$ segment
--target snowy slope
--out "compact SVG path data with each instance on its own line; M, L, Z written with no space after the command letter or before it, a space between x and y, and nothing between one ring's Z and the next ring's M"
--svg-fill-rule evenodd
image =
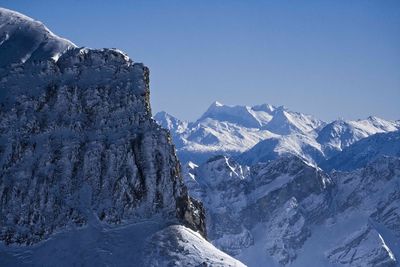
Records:
M321 146L314 138L307 135L297 134L290 134L292 135L280 136L275 138L271 138L261 141L253 147L236 157L239 162L244 164L251 165L261 162L266 162L278 158L282 156L293 155L297 156L315 165L324 159L324 155L322 151Z
M368 163L384 155L391 156L400 157L400 131L394 131L396 132L383 133L379 133L361 140L344 149L343 151L326 161L321 163L322 167L328 170L336 169L337 170L353 170L364 166Z
M169 130L170 131L174 131L178 133L181 133L185 131L188 125L188 123L184 121L182 121L169 114L165 112L158 112L154 117L155 120L164 128Z
M247 128L258 128L267 124L272 118L272 112L276 109L273 107L268 105L262 106L256 106L255 108L246 106L227 106L217 101L212 103L208 110L200 117L199 121L205 120L206 118L233 123Z
M41 23L14 11L0 8L0 59L1 57L0 68L16 64L32 61L46 60L52 58L57 60L61 53L65 51L66 49L75 47L75 45L69 41L61 38L55 35L50 31Z
M308 134L312 134L316 132L319 128L325 125L325 123L308 115L296 112L289 111L284 107L280 107L275 109L273 113L273 117L269 123L264 127L267 129L277 134L282 135L287 135L295 133Z
M333 156L355 142L362 139L377 133L389 132L399 130L399 126L396 122L384 120L376 117L368 117L367 119L354 121L337 120L325 126L318 134L317 141L322 145L322 149L328 158Z
M115 226L96 224L88 227L61 232L54 235L50 239L35 246L25 247L6 247L0 244L0 266L161 266L198 266L206 262L210 266L244 266L243 264L217 249L207 241L199 234L181 225L175 225L169 226L160 219L155 221L148 221L120 226Z
M203 201L206 211L207 233L213 244L251 266L397 266L400 255L400 158L382 157L370 163L364 168L350 172L334 172L331 177L322 171L305 163L301 159L294 157L281 158L264 164L259 164L249 167L244 166L227 157L216 157L197 167L192 164L190 168L186 168L185 180L192 194Z
M183 226L177 225L173 225L154 234L150 239L149 243L146 247L145 251L146 255L144 258L144 266L180 266L184 267L189 266L213 266L220 267L224 266L239 267L246 266L216 248L208 242L198 233Z
M169 114L165 112L159 112L154 116L154 120L156 120L158 124L160 124L163 128L168 130L171 133L175 146L183 146L185 141L181 135L186 130L188 126L188 122L184 121L182 121Z

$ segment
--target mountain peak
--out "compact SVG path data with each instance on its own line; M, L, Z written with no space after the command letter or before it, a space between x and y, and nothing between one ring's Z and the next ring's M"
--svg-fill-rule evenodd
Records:
M0 57L1 59L0 68L12 65L13 64L20 64L29 61L38 61L52 59L56 61L62 53L69 48L76 47L73 43L65 39L59 37L54 34L45 26L40 22L14 11L9 10L4 8L0 8Z
M309 115L304 114L296 112L289 111L285 106L279 106L274 112L272 120L267 124L266 129L267 129L274 133L282 135L286 135L294 133L301 133L305 134L316 131L320 126L325 123Z
M217 101L214 101L212 105L217 106L215 107L220 107L224 106L221 102Z
M181 120L165 111L159 111L161 112L157 112L154 116L154 119L157 121L168 120L177 121L175 122L180 122Z
M198 121L204 120L208 118L216 120L221 121L229 122L249 128L259 128L261 125L259 121L252 113L250 107L246 106L232 106L224 105L217 101L214 101L205 113L201 117Z
M286 111L288 110L286 106L282 105L280 107L279 105L276 109L276 110L281 112Z
M266 103L264 104L256 105L252 107L252 110L257 111L263 111L269 113L273 112L274 110L275 112L276 107L272 106L274 105L266 104Z
M372 121L381 120L379 117L375 116L372 116L372 115L367 118L367 119Z

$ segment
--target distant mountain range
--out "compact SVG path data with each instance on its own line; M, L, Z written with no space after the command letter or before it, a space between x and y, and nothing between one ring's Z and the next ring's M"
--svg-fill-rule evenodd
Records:
M252 107L242 106L227 106L215 101L197 122L184 122L164 112L158 113L154 118L164 127L170 130L176 145L178 155L183 163L184 178L190 195L202 202L206 211L206 223L207 235L215 246L251 266L397 266L400 255L400 149L400 121L390 121L371 116L366 119L353 121L339 120L327 123L307 115L266 104Z
M153 117L159 124L171 132L180 160L184 163L191 161L197 164L202 163L212 156L219 155L225 155L237 157L238 162L249 164L271 160L283 155L295 155L312 164L317 165L331 158L341 152L345 148L362 139L375 134L393 132L400 129L400 122L387 120L375 117L355 121L339 120L328 123L305 114L291 111L283 107L277 107L266 104L251 107L245 106L227 106L215 101L202 116L195 122L182 121L165 112L159 112Z

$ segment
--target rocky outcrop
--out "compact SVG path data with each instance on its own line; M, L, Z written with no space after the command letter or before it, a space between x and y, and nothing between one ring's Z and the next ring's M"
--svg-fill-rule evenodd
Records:
M380 234L375 230L369 227L366 227L359 231L358 231L348 238L339 246L331 250L326 252L327 256L332 263L340 264L342 266L360 266L387 267L396 266L396 259L392 251L388 247Z
M240 165L232 159L224 156L217 156L198 166L191 163L184 168L186 184L194 196L202 200L206 208L207 234L214 245L250 265L307 266L386 266L396 266L399 250L398 241L400 237L399 227L400 173L400 159L386 156L380 157L363 168L349 172L334 172L329 175L320 169L307 164L302 159L295 157L287 157L251 166Z
M32 244L47 238L58 229L89 224L93 221L116 224L141 221L157 216L172 222L182 222L193 229L205 233L203 211L200 203L190 200L181 178L180 167L169 133L152 120L149 98L149 69L142 64L133 62L126 54L114 49L95 50L62 45L65 49L57 60L46 55L32 60L17 62L12 66L5 66L0 72L0 89L1 95L0 114L0 240L6 243ZM6 22L25 18L19 14L2 10L0 22ZM46 28L29 21L36 31L46 31ZM34 35L31 31L24 40L29 43ZM2 37L8 35L7 28L0 28Z
M211 159L198 167L193 165L185 167L185 179L190 191L204 203L206 210L207 234L213 244L232 255L240 256L243 251L254 246L261 246L267 249L263 252L269 255L282 264L287 264L296 259L298 251L311 234L310 226L321 222L330 212L330 206L333 184L330 178L318 169L308 165L299 158L295 157L282 158L268 163L255 165L250 168L237 163L231 158L220 156ZM255 235L256 228L261 228L262 237Z
M303 215L296 198L292 198L284 204L281 210L276 211L267 225L267 229L269 229L266 234L266 250L271 255L281 264L285 265L293 261L297 256L297 250L300 249L306 240L311 234L306 217Z

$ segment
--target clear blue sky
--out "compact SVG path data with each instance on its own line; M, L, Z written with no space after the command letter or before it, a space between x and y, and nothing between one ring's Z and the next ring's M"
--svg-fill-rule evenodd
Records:
M116 47L128 53L133 60L143 62L151 69L151 95L153 111L164 110L180 118L192 120L197 119L215 99L226 104L252 104L269 103L275 105L284 105L293 110L312 114L324 120L330 120L340 117L352 119L375 115L390 119L400 119L400 0L322 1L248 1L224 0L202 1L117 1L61 0L53 1L0 0L0 6L16 10L43 22L55 33L69 39L79 46L86 46L94 48Z

